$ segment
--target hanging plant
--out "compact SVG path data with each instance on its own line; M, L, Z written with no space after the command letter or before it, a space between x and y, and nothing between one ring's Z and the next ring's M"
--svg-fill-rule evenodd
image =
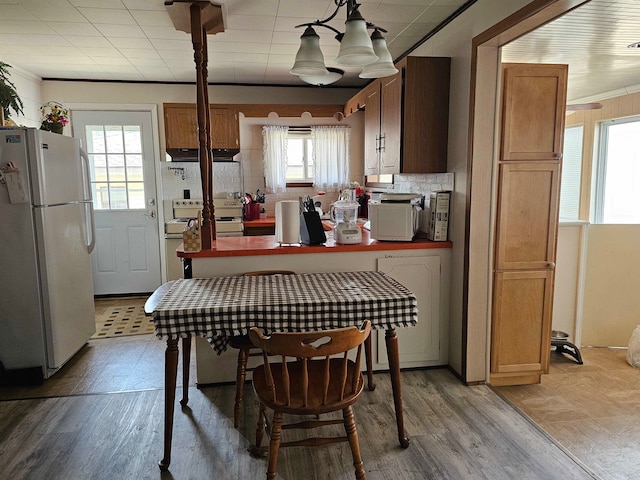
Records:
M10 74L8 69L13 67L10 65L0 61L0 105L2 108L3 118L9 118L11 108L17 115L23 115L23 104L15 88L15 86L9 79Z

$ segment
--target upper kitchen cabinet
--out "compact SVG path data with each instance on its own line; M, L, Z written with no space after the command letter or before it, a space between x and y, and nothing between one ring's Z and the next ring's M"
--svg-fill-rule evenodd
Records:
M166 148L193 149L199 148L196 104L163 104L164 111ZM211 147L215 149L239 149L239 125L237 111L233 108L225 108L221 106L211 105L210 110L211 134Z
M439 173L447 171L447 156L450 59L441 57L406 57L395 65L400 72L393 76L375 80L346 103L344 112L347 117L357 108L364 108L365 116L365 175L395 173Z

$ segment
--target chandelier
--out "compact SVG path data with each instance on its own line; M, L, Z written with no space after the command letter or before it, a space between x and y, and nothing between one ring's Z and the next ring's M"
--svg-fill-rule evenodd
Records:
M305 27L295 61L290 73L297 76L306 83L317 85L327 85L335 82L344 76L344 71L338 68L326 67L319 43L320 38L313 27L325 27L336 33L335 37L340 43L340 49L335 61L338 65L364 67L358 76L362 78L379 78L393 75L398 72L394 65L382 32L387 33L385 29L366 21L359 12L359 4L352 0L334 0L337 9L328 18L298 25L294 28ZM344 34L326 23L335 18L340 8L347 6L347 17ZM373 29L371 36L367 33L367 29Z

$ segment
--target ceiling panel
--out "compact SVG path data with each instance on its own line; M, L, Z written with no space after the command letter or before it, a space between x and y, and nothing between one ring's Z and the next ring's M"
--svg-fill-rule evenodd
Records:
M608 95L612 92L624 93L625 89L632 91L640 82L640 49L631 49L627 47L631 43L640 41L640 0L593 0L576 9L505 46L502 50L502 62L543 63L569 64L568 102L587 101Z
M98 80L133 79L152 81L194 81L193 50L189 34L175 30L162 0L0 0L0 60L25 69L44 78L82 78ZM299 24L329 17L336 9L335 0L221 0L225 31L209 37L209 82L306 85L299 78L288 73L292 66L304 28L294 28ZM363 0L360 10L365 18L389 30L386 39L393 56L397 59L460 7L472 4L475 0ZM332 30L317 27L327 66L334 66L339 45ZM359 68L345 68L345 76L334 86L360 86L367 82L358 77ZM341 8L329 25L344 32L345 8Z

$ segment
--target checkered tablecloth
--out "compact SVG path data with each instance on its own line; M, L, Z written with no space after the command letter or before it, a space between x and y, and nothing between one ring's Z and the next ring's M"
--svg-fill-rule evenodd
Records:
M365 320L370 320L373 329L383 329L416 325L418 312L416 296L402 285L382 272L345 272L267 276L243 276L185 279L178 279L153 312L156 335L163 339L191 336L201 336L208 339L219 354L226 349L228 336L247 334L251 327L257 326L267 333L275 331L299 331L337 328L360 324Z

